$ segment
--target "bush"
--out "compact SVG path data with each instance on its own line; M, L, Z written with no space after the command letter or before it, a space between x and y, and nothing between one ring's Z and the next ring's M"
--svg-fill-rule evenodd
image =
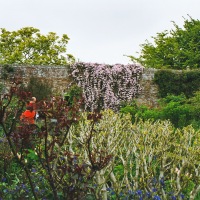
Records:
M177 96L182 94L182 93L188 98L193 96L194 92L198 91L200 88L200 72L199 70L185 71L180 71L164 70L160 70L156 72L154 77L154 81L158 86L159 90L159 94L161 98L163 98L170 94Z
M122 113L130 113L132 117L132 122L135 122L135 119L138 118L143 120L147 120L150 119L154 121L159 120L170 120L173 125L177 128L185 127L186 126L191 124L192 123L196 128L200 121L199 115L197 115L198 111L198 109L197 104L194 104L194 102L197 102L194 96L191 100L186 98L187 97L183 94L177 96L173 95L169 95L159 100L159 107L157 108L148 108L147 106L141 105L142 106L132 105L128 104L120 109L121 114Z
M70 87L67 93L64 94L64 99L67 101L68 105L72 105L78 100L82 98L82 89L76 85L74 85Z
M32 96L33 96L37 97L37 101L38 101L50 98L52 95L52 83L50 81L46 80L42 80L38 78L34 77L30 77L29 83L28 84L26 88L26 92L27 91L31 92Z
M102 119L94 125L95 132L93 136L93 142L91 147L95 148L96 152L112 152L112 160L109 165L95 176L94 182L97 186L96 193L103 195L106 188L107 190L107 196L111 199L123 199L128 198L141 199L143 198L158 199L159 196L162 199L181 199L188 198L193 199L199 191L195 188L200 184L195 182L195 177L200 175L195 173L199 166L194 164L199 162L198 150L200 133L189 126L182 129L175 129L169 121L158 121L153 122L150 120L143 121L139 120L132 125L130 115L120 114L108 110L103 112ZM73 150L79 145L76 141L80 141L80 144L84 144L90 129L90 124L85 115L76 128L71 130L70 137L75 139ZM82 145L81 154L84 159L88 159L84 156L87 151L85 145ZM96 161L101 160L97 156Z

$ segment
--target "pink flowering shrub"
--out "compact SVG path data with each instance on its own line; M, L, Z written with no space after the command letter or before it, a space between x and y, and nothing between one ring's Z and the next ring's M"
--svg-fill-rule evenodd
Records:
M85 109L92 111L102 109L108 109L108 108L116 110L119 106L121 102L126 101L130 101L140 93L141 89L139 82L141 75L143 71L143 67L138 64L130 64L126 65L120 64L110 65L94 63L88 63L78 62L71 65L71 75L73 79L83 90L83 96L85 100Z

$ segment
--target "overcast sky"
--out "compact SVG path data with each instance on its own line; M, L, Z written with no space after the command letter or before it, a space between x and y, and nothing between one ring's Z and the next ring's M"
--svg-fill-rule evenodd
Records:
M9 31L19 30L21 28L29 26L40 29L41 34L46 34L49 32L55 32L60 36L66 33L70 39L67 53L73 54L76 59L85 62L93 62L109 64L114 64L118 63L125 64L130 63L130 59L123 55L137 55L136 51L140 51L140 44L144 43L146 39L150 41L152 36L156 36L156 33L172 29L173 25L171 21L175 21L178 25L182 26L184 21L183 17L187 18L188 13L193 19L200 19L200 0L0 0L0 27L5 28Z

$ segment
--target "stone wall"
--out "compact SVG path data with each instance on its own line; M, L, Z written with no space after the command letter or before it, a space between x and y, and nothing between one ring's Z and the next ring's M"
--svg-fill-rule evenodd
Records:
M140 94L136 100L137 101L139 105L143 104L147 105L151 107L155 107L159 104L157 103L158 97L158 88L156 84L154 83L153 82L155 72L159 70L157 69L149 68L145 68L141 78L140 84L142 88L141 94Z
M70 84L68 74L68 68L64 66L13 66L14 68L15 73L17 73L23 80L25 84L28 83L31 76L37 77L40 79L44 79L49 80L52 84L54 93L61 94L64 92L69 85ZM142 91L140 95L138 96L136 100L140 105L143 104L147 105L152 107L157 105L157 95L158 91L157 87L153 82L154 75L157 69L145 68L143 73L142 76L140 83L142 87ZM3 73L2 69L4 68L0 67L0 71L1 75Z
M39 79L44 79L49 81L53 85L53 89L54 93L62 93L65 89L69 85L68 68L64 66L13 66L15 74L21 78L22 78L24 83L26 84L28 83L31 76L37 77ZM0 67L0 72L2 75L2 67Z

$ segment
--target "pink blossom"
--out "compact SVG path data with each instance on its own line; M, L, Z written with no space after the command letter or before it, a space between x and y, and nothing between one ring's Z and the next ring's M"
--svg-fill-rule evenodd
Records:
M143 67L138 64L130 64L126 65L120 64L110 65L94 63L87 63L79 62L71 65L72 71L71 75L79 86L83 88L83 94L85 101L85 109L93 111L98 108L105 109L109 108L117 110L121 101L130 101L134 98L140 93L141 89L139 82L141 75L143 71Z

